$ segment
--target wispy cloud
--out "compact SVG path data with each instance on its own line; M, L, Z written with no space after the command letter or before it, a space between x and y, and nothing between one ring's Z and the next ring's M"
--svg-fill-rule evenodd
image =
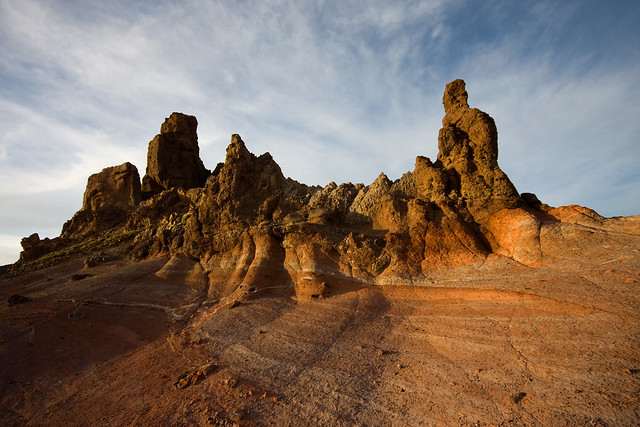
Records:
M640 181L633 160L638 158L638 97L640 93L640 37L636 28L640 7L631 2L605 8L597 2L537 2L533 5L503 1L309 1L181 2L17 1L3 0L0 9L0 198L15 207L12 213L4 208L0 232L7 236L26 235L22 224L31 220L32 230L54 235L80 204L87 176L105 167L131 160L144 174L146 145L172 110L197 115L202 158L209 168L223 160L230 133L240 133L254 153L271 152L285 174L306 183L323 185L331 181L372 182L381 170L396 179L412 167L416 155L435 157L442 114L441 98L444 84L458 76L468 81L470 103L495 117L500 133L500 162L521 191L532 191L551 204L578 203L589 205L608 215L640 213L637 194ZM68 208L49 208L54 193ZM50 212L46 222L35 210Z

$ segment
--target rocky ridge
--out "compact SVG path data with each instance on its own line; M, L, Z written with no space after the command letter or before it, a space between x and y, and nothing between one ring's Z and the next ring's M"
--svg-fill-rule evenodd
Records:
M640 216L607 219L581 206L548 207L532 194L519 194L498 165L497 132L490 116L469 107L463 81L449 83L444 96L445 114L436 161L418 156L414 169L393 182L382 173L369 185L345 183L312 188L286 178L268 153L255 157L237 134L232 136L225 161L209 172L199 160L195 117L172 113L149 146L149 162L142 183L136 167L128 163L106 169L89 177L81 209L65 224L61 237L41 240L36 233L22 240L24 251L10 274L1 274L0 335L0 417L3 425L416 425L637 425L640 418L640 297Z
M40 240L36 234L22 240L23 252L13 271L29 268L35 261L70 248L79 248L90 239L123 244L119 255L138 261L168 254L172 260L158 274L178 280L195 289L204 290L210 300L230 296L244 298L262 289L278 286L294 288L299 298L321 297L330 285L344 280L383 285L401 282L419 282L440 268L483 262L490 257L506 257L528 266L563 253L562 247L573 237L607 221L591 209L575 206L552 208L540 202L534 194L520 194L498 164L497 128L491 116L468 105L464 80L447 83L443 99L445 114L438 139L439 153L435 161L419 155L414 169L392 183L383 173L371 185L332 182L323 188L307 186L286 177L268 152L258 156L250 152L239 135L233 134L224 161L209 172L199 158L196 117L175 113L165 120L158 135L149 143L146 173L141 182L136 167L129 163L107 168L89 178L81 209L64 225L60 238Z

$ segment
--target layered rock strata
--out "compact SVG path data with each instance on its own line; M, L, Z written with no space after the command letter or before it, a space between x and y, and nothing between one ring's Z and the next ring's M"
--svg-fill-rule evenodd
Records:
M165 121L158 136L149 144L147 171L140 187L134 166L127 164L105 170L89 179L82 209L64 227L62 236L72 241L100 233L127 232L136 236L126 249L128 256L139 260L166 253L173 258L158 274L170 280L182 280L189 286L207 291L210 298L243 295L274 287L290 287L306 297L321 297L331 292L332 285L344 281L389 284L424 280L435 269L485 261L489 255L508 257L523 264L533 264L549 256L557 256L564 229L603 219L594 212L582 207L549 208L531 194L520 195L498 164L497 126L489 115L468 105L464 81L457 80L447 84L443 99L445 114L438 139L439 152L435 162L419 155L413 170L394 182L382 173L371 185L332 182L323 188L310 187L285 177L269 153L252 155L239 135L233 134L224 160L210 173L200 161L195 117L174 113ZM37 251L35 238L26 241L25 251Z

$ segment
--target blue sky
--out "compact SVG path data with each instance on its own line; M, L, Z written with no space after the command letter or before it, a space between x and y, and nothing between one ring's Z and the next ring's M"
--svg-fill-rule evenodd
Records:
M608 216L640 214L640 26L640 2L634 1L308 1L96 1L0 0L0 265L17 260L20 238L37 231L41 236L57 237L65 220L80 208L87 176L104 168L131 160L144 175L147 145L173 110L197 116L201 156L208 169L223 160L231 133L239 133L253 153L270 152L287 176L308 184L325 185L331 181L371 183L381 171L394 180L413 168L416 155L437 156L437 133L443 116L442 93L446 83L457 78L466 79L470 105L486 111L497 121L501 164L520 192L533 192L550 205L582 204Z

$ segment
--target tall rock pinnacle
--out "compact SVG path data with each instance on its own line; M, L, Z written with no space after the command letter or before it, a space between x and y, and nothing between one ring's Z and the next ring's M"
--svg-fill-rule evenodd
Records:
M210 173L204 166L199 156L199 150L197 136L197 121L196 117L174 112L161 126L161 131L149 144L148 148L146 173L142 181L142 192L145 199L168 188L177 187L188 189L198 187L203 187L206 180Z
M475 108L469 108L467 101L468 97L463 80L458 79L446 85L443 101L445 112L443 120L443 126L439 132L438 143L439 149L438 160L445 169L453 169L460 178L460 195L469 202L471 211L475 205L486 210L489 199L504 208L519 198L518 192L507 176L498 166L498 134L494 120L487 114Z

